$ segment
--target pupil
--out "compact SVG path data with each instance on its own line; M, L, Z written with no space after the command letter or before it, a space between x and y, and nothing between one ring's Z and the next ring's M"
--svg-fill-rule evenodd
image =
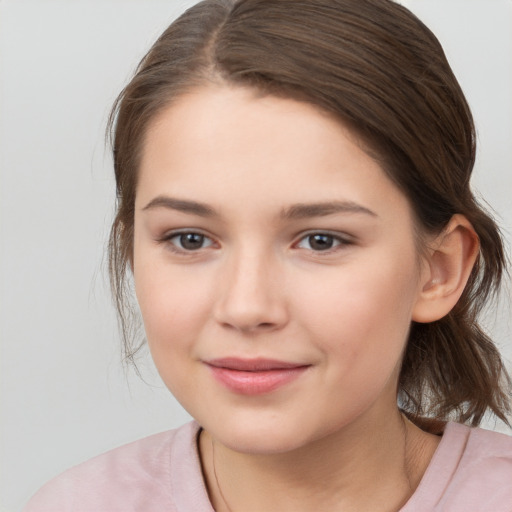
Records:
M180 243L184 249L192 250L201 248L204 240L204 236L199 234L193 233L188 233L180 236Z
M311 235L309 238L309 242L312 249L321 251L330 249L333 245L333 237L329 235L320 235Z

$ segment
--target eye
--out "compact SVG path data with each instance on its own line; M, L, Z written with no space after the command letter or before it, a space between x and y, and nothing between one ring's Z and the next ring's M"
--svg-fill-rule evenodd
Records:
M191 232L183 232L175 234L165 238L173 247L174 245L175 250L187 252L190 251L196 251L213 245L213 241L209 238L201 233Z
M325 252L333 249L339 246L347 245L351 242L340 237L326 233L312 233L302 238L297 245L297 247L318 252Z

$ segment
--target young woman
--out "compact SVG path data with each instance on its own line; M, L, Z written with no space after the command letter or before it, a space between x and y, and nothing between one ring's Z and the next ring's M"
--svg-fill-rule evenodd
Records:
M26 511L313 511L512 511L512 440L507 436L475 428L487 411L506 421L510 408L510 382L495 346L476 323L479 311L499 285L506 261L497 225L477 203L468 184L475 157L475 134L469 107L434 35L406 9L388 0L207 0L190 9L166 30L140 64L136 75L118 98L111 119L118 206L110 246L112 284L124 332L128 357L138 346L129 338L133 317L128 294L132 277L149 347L163 381L196 421L174 431L158 434L107 453L69 471L40 490Z

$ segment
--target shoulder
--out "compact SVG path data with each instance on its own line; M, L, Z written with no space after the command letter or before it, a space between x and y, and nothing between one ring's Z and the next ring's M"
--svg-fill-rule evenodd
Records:
M107 452L68 470L45 485L29 502L23 512L58 512L62 511L91 512L142 511L147 512L165 509L171 511L175 510L173 493L174 473L184 471L195 477L196 483L200 475L200 467L196 447L196 438L199 427L193 421L177 429L153 435Z
M509 458L512 457L512 436L510 435L497 432L480 428L473 428L457 425L457 427L466 431L468 440L467 445L467 450L472 451L480 456L489 456L507 453Z
M454 423L448 423L445 429L438 447L417 489L407 504L402 508L400 512L466 512L470 511L487 512L512 512L512 437L495 432Z
M497 488L502 484L506 487L510 497L511 508L512 510L512 437L504 434L487 430L476 428L460 427L467 430L465 447L458 472L461 478L470 480L483 489L490 490L491 487Z
M440 462L445 458L449 461L452 456L451 474L447 480L447 486L438 505L438 509L443 511L472 510L499 512L512 512L512 437L504 434L478 428L470 428L466 426L457 424L449 424L445 433L446 438L440 446L444 453L440 453Z

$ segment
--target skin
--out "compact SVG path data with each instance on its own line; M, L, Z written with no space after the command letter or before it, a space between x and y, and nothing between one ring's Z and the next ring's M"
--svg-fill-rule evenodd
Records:
M396 389L400 365L411 321L431 321L451 308L468 273L461 260L469 269L476 245L463 218L455 219L428 259L419 256L414 231L415 221L408 201L341 123L310 105L287 99L257 96L252 90L211 85L180 97L151 123L145 141L136 196L133 266L136 291L152 356L164 383L203 428L199 442L205 480L215 510L259 510L399 510L417 486L439 441L403 419L396 406ZM268 358L309 365L299 378L269 393L252 396L237 394L214 379L205 361L221 357ZM298 217L296 205L328 203L343 202L341 211L304 211ZM197 248L183 247L183 232L205 235ZM319 250L309 235L326 233L329 250ZM203 204L203 210L179 203L168 198ZM451 257L443 247L453 248Z

